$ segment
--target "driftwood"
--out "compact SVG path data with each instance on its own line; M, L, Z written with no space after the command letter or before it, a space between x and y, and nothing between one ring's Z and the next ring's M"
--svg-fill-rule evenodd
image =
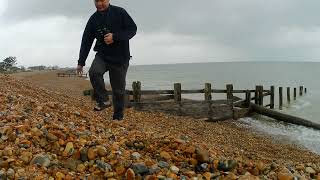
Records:
M320 130L320 124L317 124L310 121L306 120L302 118L297 117L279 112L272 110L252 103L251 102L250 107L252 111L262 115L264 115L275 119L281 121L298 125L301 125L306 127L310 127L315 129Z

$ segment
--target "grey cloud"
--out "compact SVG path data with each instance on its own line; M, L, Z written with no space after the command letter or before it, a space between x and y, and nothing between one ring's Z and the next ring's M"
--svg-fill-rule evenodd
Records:
M133 0L129 1L121 0L111 0L111 4L119 5L125 8L134 19L138 25L139 31L147 34L161 32L169 32L173 34L185 36L191 36L201 40L209 47L225 47L228 49L234 49L239 52L243 52L244 57L249 57L253 59L262 59L268 57L276 59L279 58L311 58L318 55L315 49L320 43L317 39L309 42L303 42L305 37L309 32L318 31L320 26L319 15L320 0L309 0L305 1L297 0L270 0L266 1L262 0L203 0L199 1L189 0L163 0L159 1L153 0ZM70 19L78 20L84 23L90 15L95 9L92 0L82 0L74 2L69 0L44 1L40 0L23 0L20 2L8 1L8 8L2 17L8 22L15 23L53 16L64 16ZM297 30L301 33L296 37L293 35L288 38L287 35ZM292 43L290 39L296 39L296 43ZM318 36L315 32L314 36Z

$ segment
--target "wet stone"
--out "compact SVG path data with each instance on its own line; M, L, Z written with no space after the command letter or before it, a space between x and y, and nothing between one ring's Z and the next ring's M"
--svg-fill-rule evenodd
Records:
M108 171L108 170L112 169L111 165L102 161L98 160L96 162L97 167L101 169L103 171Z
M163 161L159 161L158 164L159 167L162 168L168 168L169 166L169 164L167 162Z
M234 160L229 160L227 161L220 161L218 165L218 169L222 171L226 171L225 172L233 170L237 165L237 162Z
M137 174L144 175L149 173L149 170L144 163L136 163L132 165L132 169L134 170L135 174Z
M4 170L0 170L0 180L6 180L7 178L6 172Z
M50 160L48 155L44 154L39 154L37 155L32 159L31 164L35 164L40 166L47 167L50 165Z

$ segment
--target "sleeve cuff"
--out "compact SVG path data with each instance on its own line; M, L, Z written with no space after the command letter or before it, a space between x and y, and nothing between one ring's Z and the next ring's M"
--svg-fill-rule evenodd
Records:
M85 63L80 61L78 61L78 65L85 66Z

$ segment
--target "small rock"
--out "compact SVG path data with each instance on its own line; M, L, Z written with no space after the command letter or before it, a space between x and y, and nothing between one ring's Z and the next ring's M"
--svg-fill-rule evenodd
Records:
M78 116L81 116L80 112L76 111L73 113Z
M132 165L132 169L134 170L135 174L144 175L149 173L149 169L146 167L144 163L136 163Z
M203 149L197 148L196 151L196 156L198 161L202 163L210 162L209 161L209 155L208 151L207 151Z
M308 167L305 169L305 173L306 172L313 175L316 173L314 169L312 167Z
M171 157L169 153L164 151L163 150L160 154L161 158L162 158L168 161L169 159L170 161Z
M79 164L77 167L77 172L82 173L84 172L86 168L84 164Z
M63 154L64 157L71 156L73 155L74 151L74 147L72 142L68 142L64 151Z
M50 164L50 160L48 155L44 154L37 154L32 160L30 164L34 164L44 167L48 167Z
M203 178L204 176L206 180L210 180L212 175L210 172L207 172L203 174Z
M31 161L32 157L33 154L30 152L23 152L20 157L21 160L25 163L29 163Z
M157 166L159 165L154 165L149 169L149 173L152 174L156 174L160 172L162 170ZM168 164L167 168L169 166Z
M134 159L140 159L141 155L137 152L133 152L135 153L132 153L131 157Z
M135 180L136 176L134 173L134 171L130 168L129 168L126 173L126 180Z
M178 174L180 170L179 168L175 166L171 166L170 168L171 172L176 173L174 174Z
M98 160L96 162L98 168L99 168L103 171L107 171L111 169L112 169L111 165L102 161Z
M294 178L291 174L287 173L279 173L278 176L278 180L293 180Z
M13 169L9 168L7 172L7 177L10 179L14 179L15 173L15 171ZM0 177L0 179L1 179L1 178Z
M183 173L185 175L189 177L190 178L195 176L197 174L193 171L187 171Z
M100 146L98 147L97 148L97 152L100 157L104 157L108 155L107 149L105 147L101 146Z
M194 146L188 146L185 150L184 152L191 154L195 153L196 149Z
M234 160L230 160L226 161L220 161L218 165L218 169L226 172L229 171L233 170L237 165L237 162Z
M51 141L57 141L58 139L58 137L51 133L48 133L46 138Z
M12 148L5 148L3 152L3 155L6 156L12 156L13 155L13 151Z
M158 165L159 165L160 168L168 168L169 166L169 164L168 163L163 161L159 161Z
M0 170L0 179L2 180L6 180L7 179L7 175L5 171L4 170Z
M305 170L305 166L302 164L300 164L296 166L296 170L300 171Z
M83 162L89 161L88 160L88 148L82 148L80 151L80 157Z
M1 161L0 159L0 169L3 168L7 169L9 166L9 165L8 161Z
M56 180L63 180L65 177L66 176L62 173L60 172L57 172L55 176L56 178Z
M97 156L97 152L96 149L91 147L91 148L88 149L88 154L87 155L89 160L95 160Z
M45 138L41 138L43 139L40 139L39 145L43 148L45 148L47 146L48 142Z

